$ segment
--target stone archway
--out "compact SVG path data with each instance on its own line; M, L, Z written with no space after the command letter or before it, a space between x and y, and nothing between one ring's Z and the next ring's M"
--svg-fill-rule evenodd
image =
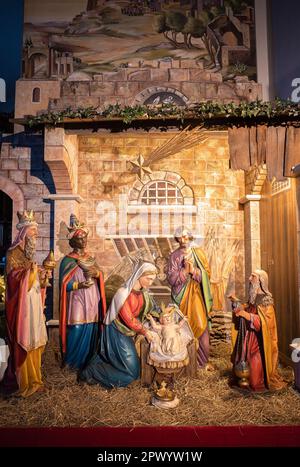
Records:
M34 52L30 57L30 65L31 77L37 77L44 78L48 76L48 58L46 54L44 53L38 52Z
M0 174L0 190L7 194L11 198L13 202L13 206L12 227L12 237L16 236L16 225L18 221L17 211L24 211L25 207L25 202L24 195L19 186L12 181L5 177Z
M157 86L151 86L153 87L146 88L135 97L133 104L159 104L166 103L184 106L188 105L190 103L188 98L182 93L176 89L171 87Z

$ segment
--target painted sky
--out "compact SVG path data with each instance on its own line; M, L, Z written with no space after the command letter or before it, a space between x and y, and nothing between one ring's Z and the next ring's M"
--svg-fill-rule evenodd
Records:
M299 15L300 1L286 0L283 7L282 0L272 0L272 13L271 18L273 30L273 37L274 51L273 49L275 91L276 95L283 97L289 97L292 91L291 82L294 78L300 78L299 60L297 60L300 40L299 25ZM23 19L23 0L0 0L1 5L0 26L0 78L5 79L7 87L7 103L0 103L0 112L13 110L14 101L15 81L20 77L21 67L22 27ZM25 9L26 21L51 21L55 20L68 21L86 8L87 0L25 0Z
M69 21L77 14L85 10L87 5L87 0L41 0L25 0L24 15L25 22L35 22L64 21Z

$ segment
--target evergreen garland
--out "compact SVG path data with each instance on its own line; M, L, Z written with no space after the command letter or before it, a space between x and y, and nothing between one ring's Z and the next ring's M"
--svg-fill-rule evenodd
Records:
M300 105L288 100L277 100L266 102L260 101L224 104L210 101L198 103L185 107L167 104L153 106L149 105L141 105L121 107L119 104L109 105L106 109L101 111L95 107L80 107L76 109L68 108L59 112L51 111L35 116L28 116L25 123L30 127L37 126L43 124L50 126L54 126L63 122L67 119L110 120L120 120L129 125L133 120L150 119L157 119L162 120L170 118L179 120L183 122L187 119L195 119L208 126L217 125L227 126L228 127L233 125L242 126L249 124L261 123L272 124L283 124L294 120L298 120L300 116Z

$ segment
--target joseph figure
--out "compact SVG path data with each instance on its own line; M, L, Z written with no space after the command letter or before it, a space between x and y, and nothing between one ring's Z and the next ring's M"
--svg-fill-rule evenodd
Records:
M173 301L178 305L182 313L187 317L196 339L198 339L199 345L197 355L197 359L199 367L204 367L209 370L213 368L208 364L209 356L209 315L212 305L212 299L210 283L210 269L205 254L201 248L191 248L190 243L193 239L192 234L186 229L180 226L175 233L175 239L179 244L179 248L174 251L170 256L168 263L167 274L168 280L171 286L171 293Z

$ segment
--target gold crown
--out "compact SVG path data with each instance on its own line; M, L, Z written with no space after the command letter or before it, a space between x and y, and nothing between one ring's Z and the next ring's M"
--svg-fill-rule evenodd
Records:
M17 225L17 229L21 229L23 227L27 225L37 225L35 218L35 214L33 210L27 211L26 210L22 212L18 211L17 214L19 221Z
M68 231L71 232L75 231L81 228L85 228L85 224L80 222L76 216L77 215L71 214L70 217L70 226L68 227Z
M70 217L70 224L67 228L69 233L67 236L68 239L71 239L73 237L77 230L83 230L87 236L89 232L89 230L85 225L84 223L81 223L75 214L71 214Z

